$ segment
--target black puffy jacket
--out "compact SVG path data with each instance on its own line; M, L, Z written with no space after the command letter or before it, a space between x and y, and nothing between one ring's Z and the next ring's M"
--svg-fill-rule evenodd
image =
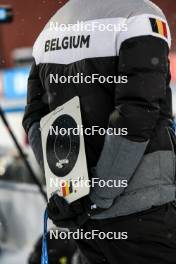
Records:
M93 191L92 198L106 207L110 207L117 198L119 207L111 210L109 216L121 215L144 209L175 199L175 188L173 174L175 157L169 131L172 126L172 105L171 90L169 86L170 78L169 62L168 57L171 40L170 31L165 17L160 9L149 1L145 0L96 0L92 2L85 0L71 0L52 17L35 42L33 51L34 61L29 78L27 104L23 121L23 125L27 133L35 122L39 122L42 117L57 107L75 96L79 96L84 127L98 126L102 128L112 127L119 128L127 128L129 134L124 137L120 136L112 137L106 143L105 136L98 135L85 136L86 157L89 169L93 168L96 173L100 178L127 179L129 183L128 188L121 190L109 192L98 188ZM98 80L93 83L50 83L50 74L58 74L58 76L74 76L80 73L85 76L95 74L106 76L127 76L128 83L102 83ZM76 31L73 27L79 21L82 25L84 30ZM126 200L129 194L134 195L129 206ZM134 205L142 196L144 201L138 206ZM86 25L92 26L93 30L86 30ZM150 203L147 198L155 195ZM58 27L67 25L67 30ZM112 30L112 26L116 26L116 30ZM146 193L140 191L146 188ZM105 30L101 29L104 24ZM116 144L118 148L113 149ZM106 156L110 157L108 162Z

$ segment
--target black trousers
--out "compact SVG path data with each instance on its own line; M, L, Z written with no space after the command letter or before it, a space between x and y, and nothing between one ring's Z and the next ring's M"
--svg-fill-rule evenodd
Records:
M169 203L159 207L154 207L146 211L128 216L115 218L106 220L90 220L84 227L84 232L94 230L99 230L105 233L110 231L115 232L128 232L128 240L112 240L106 239L102 240L97 238L94 240L77 240L77 243L83 256L82 264L132 264L130 263L139 264L176 264L176 207L174 203Z

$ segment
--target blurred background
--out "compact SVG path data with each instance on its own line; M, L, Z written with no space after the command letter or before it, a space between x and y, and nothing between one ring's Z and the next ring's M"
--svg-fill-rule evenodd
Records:
M0 6L4 5L8 5L12 7L14 17L11 23L4 24L0 23L0 105L4 111L11 128L26 156L36 176L42 185L44 181L43 176L35 160L28 143L27 138L21 124L26 101L27 83L28 76L32 59L32 47L35 40L42 29L50 17L67 1L51 0L32 0L28 1L20 0L0 0ZM7 128L0 117L0 264L24 264L28 263L29 256L33 249L34 244L40 236L42 232L42 219L45 202L19 154ZM170 54L172 80L171 85L173 93L173 107L174 115L176 115L176 39L175 35L176 31L176 1L172 0L155 0L154 2L163 10L169 22L172 33L172 48ZM3 15L0 8L0 18ZM66 264L70 262L56 262Z

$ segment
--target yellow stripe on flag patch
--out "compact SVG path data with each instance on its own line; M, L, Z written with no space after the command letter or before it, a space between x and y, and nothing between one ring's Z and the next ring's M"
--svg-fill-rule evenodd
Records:
M162 21L157 19L156 21L158 28L158 33L162 35L164 35L163 25Z
M69 190L69 182L67 180L66 185L66 196L69 195L70 191Z

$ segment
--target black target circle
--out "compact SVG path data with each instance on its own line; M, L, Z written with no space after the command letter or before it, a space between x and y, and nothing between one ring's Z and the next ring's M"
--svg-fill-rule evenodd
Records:
M63 177L65 176L72 171L73 167L74 167L78 157L80 148L80 136L78 130L74 130L78 127L76 121L69 115L64 114L58 117L53 123L50 127L50 129L47 137L46 148L46 154L48 165L50 169L55 175L59 177ZM64 160L68 161L66 162L62 164Z

